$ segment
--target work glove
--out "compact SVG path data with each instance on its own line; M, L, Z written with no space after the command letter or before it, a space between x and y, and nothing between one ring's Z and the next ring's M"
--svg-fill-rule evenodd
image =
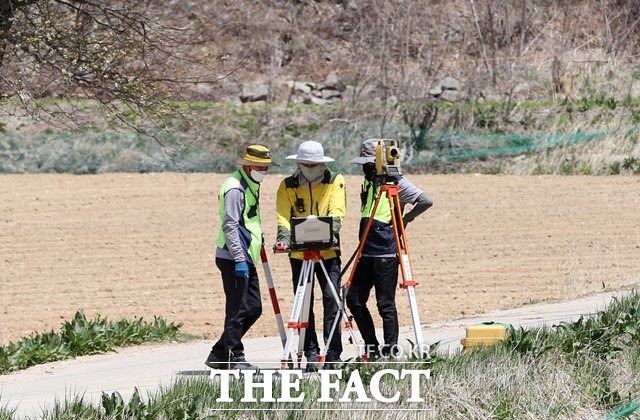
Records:
M247 263L243 261L244 262L237 262L235 265L235 270L234 272L236 277L240 279L247 280L248 280L249 276L249 268Z

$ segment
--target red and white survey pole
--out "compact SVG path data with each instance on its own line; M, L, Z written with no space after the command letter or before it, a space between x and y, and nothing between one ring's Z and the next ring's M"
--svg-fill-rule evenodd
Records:
M275 290L273 281L264 246L262 246L260 252L261 259L263 266L271 300L283 348L286 344L287 338L286 332L281 314L279 305L277 297Z

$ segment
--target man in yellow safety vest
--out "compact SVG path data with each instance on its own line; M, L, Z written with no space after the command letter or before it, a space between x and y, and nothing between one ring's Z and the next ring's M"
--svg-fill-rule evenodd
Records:
M226 300L224 330L219 340L214 344L205 364L213 369L254 369L246 360L241 339L262 313L258 276L256 266L260 260L260 251L263 241L259 207L259 192L260 186L270 166L280 166L272 161L269 149L261 145L250 145L242 158L235 161L242 166L227 178L220 189L218 210L221 223L217 238L216 264L221 273Z

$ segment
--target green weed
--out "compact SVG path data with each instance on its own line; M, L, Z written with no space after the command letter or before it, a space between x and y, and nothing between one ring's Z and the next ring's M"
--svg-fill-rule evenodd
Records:
M609 171L611 175L619 175L621 171L621 163L619 162L614 162L610 165L610 169Z
M498 132L499 127L499 123L498 119L500 113L497 106L493 104L486 106L481 106L479 105L474 108L474 115L475 123L478 128L489 130L491 132Z
M593 171L591 165L588 163L584 163L581 168L579 172L583 175L593 175Z
M640 159L639 159L635 157L626 157L622 165L623 169L628 170L635 174L636 175L640 175Z
M343 366L343 378L356 370L365 385L379 369L431 369L431 378L420 382L420 394L427 401L419 407L426 411L418 413L435 418L453 417L511 419L527 416L543 419L560 418L603 418L615 410L624 409L639 397L640 389L637 384L640 361L638 325L640 325L640 296L634 291L627 296L615 299L604 311L551 327L512 330L505 340L493 346L452 353L440 353L436 342L423 357L408 358L404 363L366 365L347 363ZM298 391L305 393L305 399L298 403L264 402L247 403L242 401L244 390L242 379L231 381L229 391L232 402L222 403L216 401L220 394L220 384L204 375L181 379L144 398L137 389L130 398L124 399L119 393L103 394L101 404L96 407L89 406L81 397L70 398L42 418L52 420L72 418L95 419L144 419L167 418L185 419L226 418L270 418L262 410L273 410L273 418L340 418L343 409L358 410L364 418L382 412L369 412L370 404L351 402L316 403L320 393L320 381L303 378ZM385 405L385 415L416 407L407 401L409 390L401 387L399 402ZM394 393L399 381L384 378L380 386L387 393ZM615 372L628 371L629 381L617 379ZM275 382L273 390L274 396L281 395L280 382ZM337 398L343 394L346 383L341 383L339 391L332 393ZM0 415L10 416L10 412L5 410ZM261 390L253 396L260 399Z
M75 357L83 355L103 353L111 351L116 347L142 343L149 341L162 341L173 340L177 338L180 325L168 324L162 317L155 317L154 322L150 324L146 322L141 318L133 321L123 320L116 322L111 322L99 316L92 320L87 320L83 312L77 311L73 320L64 323L59 334L53 332L33 334L7 346L0 348L0 374L22 369L38 364Z
M6 404L0 406L0 420L10 420L14 418L14 414L16 410L15 408L11 408ZM0 395L0 401L1 399L1 393Z
M560 174L563 175L573 175L575 172L575 162L571 159L565 159L562 163L560 169Z

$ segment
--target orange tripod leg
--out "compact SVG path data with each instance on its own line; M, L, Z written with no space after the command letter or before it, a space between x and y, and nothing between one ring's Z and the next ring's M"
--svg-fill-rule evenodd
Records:
M412 319L412 325L414 330L416 342L413 353L420 358L423 354L424 344L415 290L416 283L413 278L412 268L409 256L408 245L405 234L404 223L402 218L400 202L398 194L398 186L393 186L385 186L388 198L390 207L392 210L395 239L399 257L400 258L399 265L403 281L400 286L407 290Z

